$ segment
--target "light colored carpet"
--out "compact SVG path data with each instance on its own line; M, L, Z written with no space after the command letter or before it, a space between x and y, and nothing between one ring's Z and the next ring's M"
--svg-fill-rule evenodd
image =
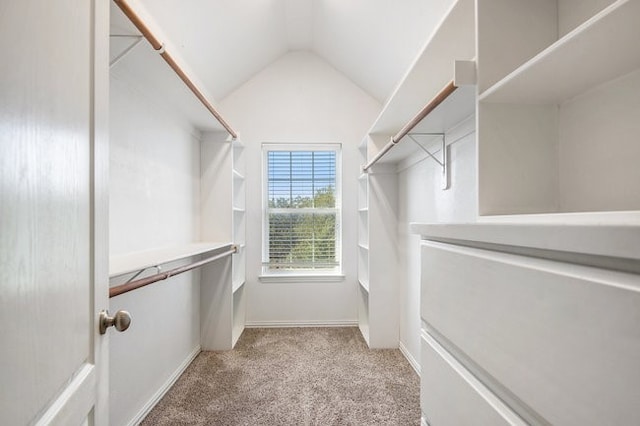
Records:
M399 350L369 350L357 328L283 328L279 329L245 329L234 350L226 352L202 352L144 421L143 425L401 425L420 425L419 390L419 379Z

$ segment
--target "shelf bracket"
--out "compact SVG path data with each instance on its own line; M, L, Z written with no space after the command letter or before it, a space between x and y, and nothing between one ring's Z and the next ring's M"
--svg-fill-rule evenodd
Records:
M125 49L116 57L110 61L109 65L110 69L112 67L121 60L139 44L143 40L143 36L139 35L120 35L116 34L114 35L110 35L110 37L129 38L137 39Z
M450 186L448 164L448 155L446 141L444 133L410 133L406 135L433 160L442 168L442 190L447 190ZM441 158L436 158L437 150L434 154L421 144L414 136L439 136L441 139Z
M162 268L158 265L154 265L154 266L147 267L138 271L130 278L126 281L127 284L134 280L144 272L149 269L154 268L155 268L157 272L155 273L160 273L162 272Z

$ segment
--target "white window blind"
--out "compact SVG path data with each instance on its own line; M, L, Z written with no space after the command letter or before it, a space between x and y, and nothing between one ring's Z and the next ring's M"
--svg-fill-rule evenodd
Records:
M339 151L334 144L325 149L291 149L271 147L265 149L266 188L265 193L265 240L263 258L263 272L282 273L289 271L336 272L340 271L340 228L339 171L338 167Z

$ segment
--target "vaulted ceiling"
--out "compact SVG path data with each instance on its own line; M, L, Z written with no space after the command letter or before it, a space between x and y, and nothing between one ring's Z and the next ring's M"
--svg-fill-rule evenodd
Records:
M215 99L220 100L275 60L290 51L307 50L316 54L382 103L388 98L411 64L434 26L432 14L442 0L192 0L138 0L176 47L180 50L180 54L206 86Z

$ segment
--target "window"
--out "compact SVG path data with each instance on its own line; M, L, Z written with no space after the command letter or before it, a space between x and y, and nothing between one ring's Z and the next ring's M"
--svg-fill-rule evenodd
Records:
M341 237L340 144L308 145L295 145L263 144L264 165L263 230L263 275L336 275L341 273Z

